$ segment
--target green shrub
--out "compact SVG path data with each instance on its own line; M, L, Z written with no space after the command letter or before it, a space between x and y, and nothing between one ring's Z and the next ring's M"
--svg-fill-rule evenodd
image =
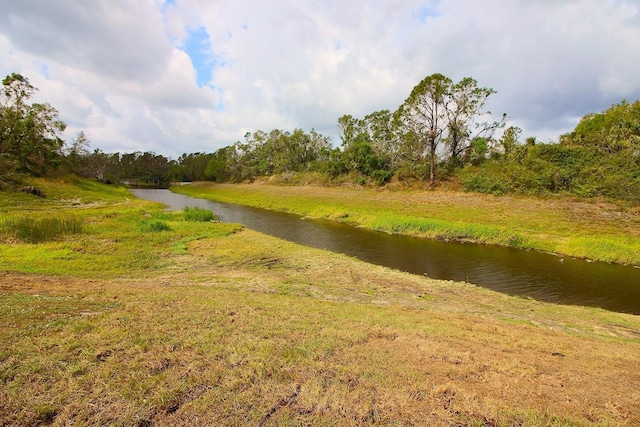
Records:
M217 219L213 211L206 209L201 208L196 206L197 207L184 207L183 212L184 219L187 221L200 222L204 222L213 221Z
M461 175L461 181L464 191L485 193L497 195L507 194L513 191L510 182L505 182L503 178L497 173L487 168L481 169L476 167L473 172L469 170L464 171Z
M82 220L74 216L66 215L43 217L37 217L25 215L6 218L0 222L0 229L2 233L29 243L38 243L52 240L62 235L75 234L82 232L83 228L83 224Z

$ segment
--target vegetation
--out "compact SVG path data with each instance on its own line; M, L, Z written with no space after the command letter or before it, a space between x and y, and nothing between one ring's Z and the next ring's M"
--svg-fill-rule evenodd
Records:
M454 163L461 162L462 154L474 147L471 142L488 139L501 123L483 124L476 123L477 117L483 114L482 109L488 97L496 91L488 88L478 88L475 80L467 77L455 85L450 79L440 74L434 74L423 79L412 91L409 97L399 109L397 114L404 130L403 138L414 139L417 143L417 157L420 161L425 154L429 157L429 183L435 186L435 176L436 160L439 154L439 146L444 142L448 143L447 152L450 161ZM479 132L472 131L472 127L480 128Z
M18 74L14 73L5 77L2 82L3 87L0 93L0 188L18 180L18 174L28 174L42 176L51 164L55 164L59 151L63 145L61 134L66 126L57 116L57 111L48 104L27 103L37 89L30 84L28 79Z
M457 84L441 74L426 77L396 111L382 110L359 119L346 115L338 120L343 146L335 149L327 138L313 131L255 131L236 143L212 153L184 154L176 161L151 152L110 153L89 149L90 142L82 131L65 147L60 135L65 127L52 106L27 102L36 90L25 77L14 73L3 80L0 111L0 425L370 425L635 425L640 423L637 393L630 392L640 381L640 318L596 309L553 305L499 294L462 283L442 282L370 265L348 257L303 247L216 221L214 212L196 208L166 213L160 205L138 200L116 182L163 187L174 181L250 182L273 175L282 183L299 183L307 177L325 184L353 183L403 189L395 192L356 188L310 188L246 185L202 184L178 188L189 194L344 221L387 232L517 246L640 266L638 206L640 195L640 104L623 102L602 113L588 115L556 144L538 144L533 137L520 144L520 129L510 127L494 139L503 122L485 121L484 101L496 92L467 77ZM432 186L439 184L500 195L558 193L625 200L615 203L557 198L497 197L448 191L406 191L407 187L428 180Z
M82 221L75 217L70 215L56 216L45 216L22 215L6 217L0 221L0 233L29 243L38 243L51 240L63 235L80 233L83 229L83 225Z
M532 136L521 142L521 128L509 127L498 137L495 133L504 127L506 115L496 122L486 109L487 100L497 91L481 86L469 76L456 83L439 73L427 76L415 86L407 99L395 111L385 110L373 112L360 119L347 114L338 119L341 147L334 147L329 138L315 132L275 130L246 133L244 140L210 153L185 153L175 161L152 152L104 153L99 149L89 150L90 142L82 131L65 147L60 137L66 125L57 118L57 111L47 104L27 104L35 89L25 77L14 73L3 80L2 101L0 105L0 188L14 188L27 176L63 176L69 174L95 178L104 182L122 182L137 186L168 187L172 181L252 182L259 178L276 176L280 183L301 182L297 175L316 176L313 182L325 185L351 184L378 186L391 184L412 187L428 180L430 188L437 184L470 192L535 195L560 194L591 198L599 197L636 203L640 201L640 101L630 103L623 101L602 112L587 114L572 132L561 136L558 142L540 144Z
M183 210L183 215L186 221L196 221L201 222L214 221L216 218L215 214L210 210L201 208L196 206L197 207L185 207Z
M366 264L351 258L300 246L225 223L185 221L184 212L164 212L161 206L135 199L121 187L80 180L32 180L48 197L0 191L0 213L16 217L44 212L59 218L74 214L84 222L82 233L34 244L3 237L0 245L0 421L4 425L338 425L547 425L551 426L636 425L640 420L634 386L640 382L640 317L593 309L554 305L503 295L462 283L442 282ZM170 225L168 231L144 232L139 224L157 221Z
M640 201L640 101L630 104L623 101L604 112L585 116L572 132L561 137L558 144L537 144L530 138L524 146L518 143L519 130L515 127L507 130L500 141L502 151L496 154L492 160L484 163L479 167L470 167L460 171L464 190L500 194L517 193L528 194L563 193L586 197L602 197L636 202Z

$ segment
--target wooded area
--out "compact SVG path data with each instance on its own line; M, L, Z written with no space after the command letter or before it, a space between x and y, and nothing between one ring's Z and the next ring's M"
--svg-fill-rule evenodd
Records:
M331 139L313 130L260 130L246 134L243 140L210 153L185 153L175 160L152 152L106 153L99 149L89 150L90 143L82 131L66 146L60 137L66 126L58 117L58 111L48 104L27 103L36 90L26 77L14 73L3 80L0 108L0 187L12 188L28 176L75 174L108 182L134 182L167 187L170 182L206 180L220 182L250 182L261 177L280 175L288 177L313 171L322 178L315 181L327 185L348 183L378 186L393 182L408 186L424 182L432 186L445 182L466 191L500 194L516 193L525 194L563 193L587 197L600 197L636 201L640 201L640 102L621 101L605 111L586 115L572 132L561 136L556 143L538 143L534 136L521 140L522 130L516 127L505 128L506 114L495 120L485 107L488 98L496 93L492 88L479 87L474 79L467 77L456 83L441 74L430 75L417 84L408 97L395 111L380 110L359 118L346 114L338 119L339 147L334 146Z

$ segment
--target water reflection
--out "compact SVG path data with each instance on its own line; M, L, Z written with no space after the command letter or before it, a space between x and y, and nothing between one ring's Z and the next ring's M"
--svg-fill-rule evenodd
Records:
M375 232L330 221L303 219L295 215L192 198L165 190L131 190L136 196L166 204L170 209L179 210L186 206L211 209L225 222L240 223L251 229L294 242L356 257L367 262L443 280L464 281L512 295L528 296L541 301L599 307L610 310L635 314L640 314L640 269L602 263L591 263L566 257L562 258L543 253L492 246L435 241Z

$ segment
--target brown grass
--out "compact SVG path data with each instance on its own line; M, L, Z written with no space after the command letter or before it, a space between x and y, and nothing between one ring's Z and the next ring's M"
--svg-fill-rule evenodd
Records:
M7 425L252 425L256 426L329 425L431 425L437 426L640 425L640 317L587 308L558 306L503 295L465 284L439 281L372 266L350 258L284 242L245 229L226 238L193 240L172 268L142 279L97 280L0 272L0 424Z

